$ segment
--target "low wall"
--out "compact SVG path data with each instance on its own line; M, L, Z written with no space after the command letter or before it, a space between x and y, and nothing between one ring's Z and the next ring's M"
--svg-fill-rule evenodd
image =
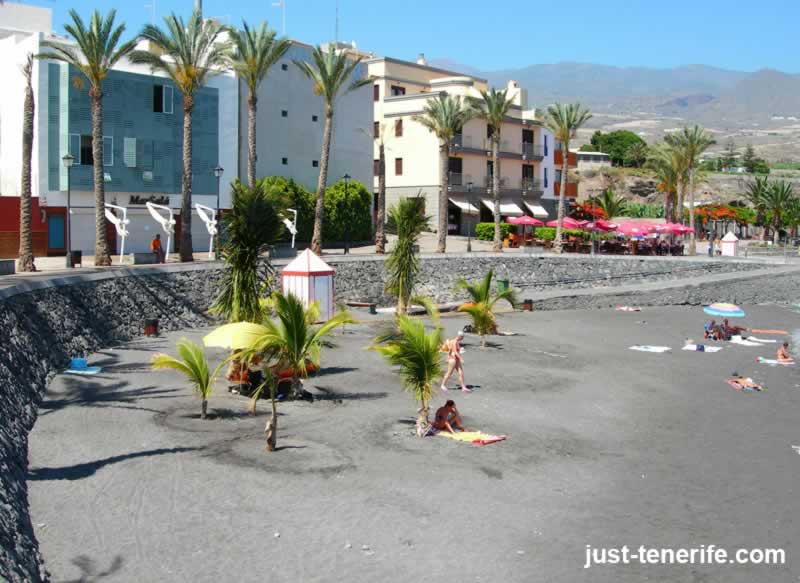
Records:
M27 487L27 435L35 421L38 407L50 378L74 356L84 355L140 335L144 318L159 318L162 330L172 330L208 324L207 310L222 272L217 264L191 264L89 271L76 275L13 280L21 284L0 289L0 329L3 333L0 354L0 581L26 582L47 580L28 512ZM708 262L688 260L491 255L471 256L423 256L418 292L443 303L457 298L453 288L460 277L475 281L492 266L499 277L510 279L512 285L526 290L601 287L763 268L761 264L738 262ZM383 258L363 257L330 260L337 271L335 287L338 300L367 300L390 306L395 300L385 294ZM741 289L772 289L777 293L788 293L789 280L776 289L774 282L752 281ZM662 295L663 302L685 303L686 297ZM765 296L743 295L742 303ZM589 303L574 303L572 307L589 307ZM570 307L554 303L548 307Z

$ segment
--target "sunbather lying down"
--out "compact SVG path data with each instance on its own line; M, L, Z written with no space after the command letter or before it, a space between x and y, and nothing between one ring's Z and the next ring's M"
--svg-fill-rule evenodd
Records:
M735 372L733 377L727 381L729 385L738 390L760 392L764 390L764 387L754 382L752 378L747 378L740 376Z

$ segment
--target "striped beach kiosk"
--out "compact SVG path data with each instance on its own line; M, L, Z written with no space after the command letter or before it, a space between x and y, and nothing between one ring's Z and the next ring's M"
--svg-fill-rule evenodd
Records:
M298 298L307 306L316 301L319 302L320 314L320 321L326 321L333 317L335 309L334 296L334 278L335 270L307 248L282 270L282 289L284 294L292 294Z

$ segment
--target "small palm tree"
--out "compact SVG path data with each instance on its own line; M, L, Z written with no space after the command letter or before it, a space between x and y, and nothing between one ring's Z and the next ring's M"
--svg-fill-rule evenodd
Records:
M606 189L594 200L594 204L603 210L608 218L618 217L623 215L628 202L624 197L615 195L614 190Z
M795 195L793 189L792 184L781 180L782 181L772 183L766 191L764 195L763 204L770 221L773 231L773 240L774 244L778 244L780 235L780 231L784 224L784 217L797 197Z
M177 343L177 349L180 359L164 354L155 354L151 362L153 369L171 369L183 373L198 393L201 399L201 419L205 420L207 416L207 410L208 400L213 391L215 378L227 361L223 361L213 372L209 372L209 366L202 347L184 338Z
M220 314L229 322L258 321L262 313L260 301L264 284L271 273L271 265L261 257L267 246L279 240L285 230L278 211L270 202L262 180L253 189L241 185L237 179L232 186L232 203L230 211L226 212L222 219L227 239L222 248L222 256L227 266L212 311Z
M17 270L21 272L31 272L36 271L32 244L31 217L31 169L32 151L34 136L34 119L35 103L32 85L33 55L29 54L22 69L25 80L25 94L23 114L22 161L21 189L20 194L20 237Z
M278 371L288 370L292 372L291 397L297 399L307 396L303 390L300 379L307 376L309 362L318 367L322 348L330 345L328 338L336 328L348 323L356 322L346 311L341 311L323 324L314 325L319 318L319 309L317 304L313 304L306 308L300 299L291 294L276 293L272 295L271 307L275 317L265 319L263 323L267 331L252 344L249 350L256 353L263 354L276 363Z
M756 215L755 224L761 227L760 239L763 241L766 233L766 226L765 222L767 209L766 206L766 196L771 187L767 176L756 176L753 181L749 181L746 186L745 197L755 210Z
M311 243L311 249L316 254L322 254L322 226L330 151L333 127L334 105L338 97L353 91L373 82L370 78L355 78L354 74L361 63L361 57L352 58L344 51L337 53L332 44L326 53L319 45L312 50L312 63L306 62L294 61L306 77L312 81L314 93L323 98L325 106L325 122L320 160L313 233Z
M448 226L448 214L449 166L450 144L453 138L474 115L472 109L463 102L460 96L452 96L441 92L434 98L427 100L422 114L413 117L414 121L418 122L436 136L439 141L440 165L440 189L438 203L438 233L437 252L443 254L446 250L446 241Z
M548 107L545 122L546 127L552 132L556 140L560 142L563 154L561 173L561 180L559 196L556 231L553 248L554 252L562 253L562 239L563 221L565 213L565 198L568 180L569 164L569 148L571 142L575 137L579 128L585 124L592 116L588 109L582 108L579 103L569 104L562 104L558 103Z
M389 210L390 223L396 229L397 239L389 257L384 264L387 272L386 290L398 297L397 314L401 315L406 313L416 282L419 270L419 261L415 248L420 235L425 230L429 228L430 218L424 214L424 200L420 197L414 198L401 198L397 204Z
M683 192L686 181L686 173L685 162L679 150L663 141L649 149L649 156L646 164L649 169L653 170L659 183L658 189L665 193L665 215L667 222L677 221L683 223ZM675 216L676 198L678 209L678 217Z
M100 266L112 265L106 234L104 168L103 147L103 83L111 70L125 56L131 54L135 47L135 39L120 44L121 37L125 30L125 25L114 26L116 11L112 9L104 19L98 11L93 11L88 28L75 10L70 11L71 23L65 24L64 28L77 44L77 49L56 40L45 40L40 44L48 50L36 56L40 58L64 62L76 68L89 84L89 96L91 104L92 146L95 206L95 265Z
M680 151L686 167L689 181L689 226L692 230L690 234L689 255L696 255L696 236L693 230L695 225L694 201L695 172L701 156L710 146L717 142L700 126L695 125L691 128L685 127L681 131L674 134L669 134L665 139L668 143Z
M271 415L265 427L266 441L266 449L269 453L275 451L277 443L277 420L278 416L277 407L277 389L278 381L269 369L266 369L265 380L256 389L251 396L250 407L250 411L255 414L257 402L265 390L269 392L271 404Z
M492 155L492 187L494 206L493 212L494 222L494 228L493 251L502 251L502 244L500 206L500 187L501 175L499 151L500 147L502 126L514 102L514 96L509 97L507 90L499 91L493 88L489 91L481 90L481 98L469 97L468 102L474 113L475 117L485 120L489 129Z
M649 147L644 141L638 141L630 146L625 153L624 160L631 165L638 168L645 164L649 154Z
M492 280L495 272L491 268L480 282L470 283L462 278L457 284L457 289L466 291L471 299L471 303L459 306L458 311L471 315L475 332L480 335L482 348L486 348L486 336L495 332L497 328L494 307L498 301L506 301L513 307L518 303L513 290L507 289L492 295Z
M390 365L397 367L404 389L412 393L419 404L417 411L416 432L419 437L425 436L430 426L429 419L430 406L436 381L442 375L441 364L443 355L440 351L443 340L442 328L436 324L432 331L426 332L424 320L413 319L406 315L401 314L396 317L393 327L376 337L371 349L381 354Z
M229 65L245 83L248 89L248 187L254 187L256 180L256 139L257 91L260 84L267 75L268 71L284 55L291 45L291 41L286 38L276 38L276 31L269 29L266 22L262 22L258 29L251 29L247 22L243 22L243 30L229 29L229 35L235 50L229 58Z
M172 81L183 96L183 161L182 184L180 257L184 262L193 260L193 253L191 229L192 207L192 123L196 92L206 83L210 76L221 72L229 54L230 44L221 41L220 35L227 29L213 19L204 20L199 10L195 10L187 23L173 13L164 19L166 30L151 24L145 25L140 35L142 39L148 41L156 48L157 52L138 50L131 53L132 62L149 66L155 71L161 71Z

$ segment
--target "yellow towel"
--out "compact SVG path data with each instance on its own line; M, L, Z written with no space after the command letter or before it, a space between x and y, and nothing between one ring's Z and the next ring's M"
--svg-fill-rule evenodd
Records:
M479 431L450 433L447 431L441 431L436 434L458 441L480 445L484 445L500 441L505 440L507 436L487 434Z

